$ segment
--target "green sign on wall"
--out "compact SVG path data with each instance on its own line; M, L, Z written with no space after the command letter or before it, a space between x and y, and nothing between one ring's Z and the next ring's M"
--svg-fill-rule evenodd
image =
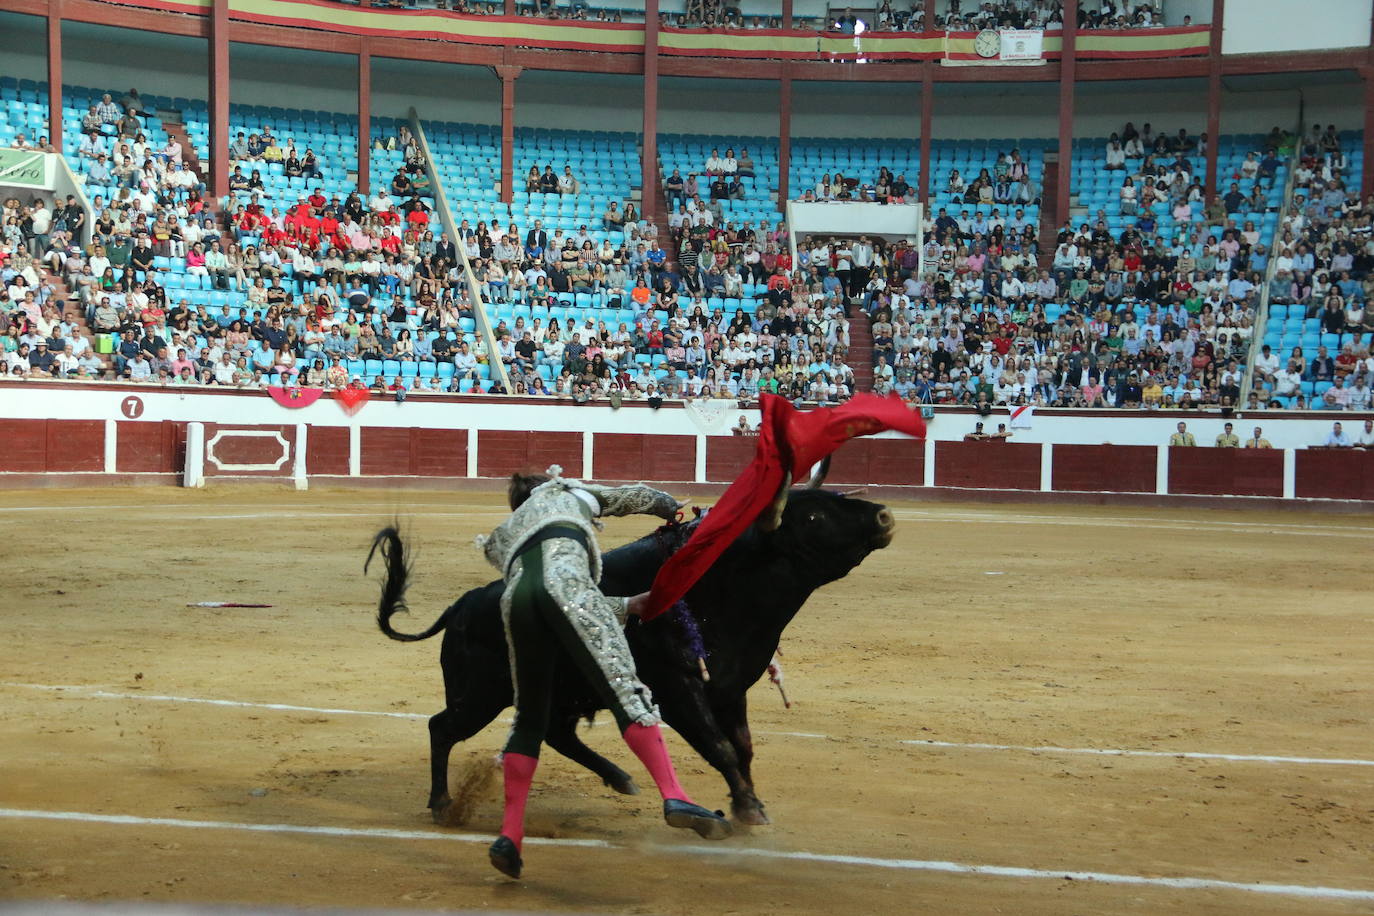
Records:
M0 184L7 185L41 188L49 188L51 183L48 179L47 154L35 151L12 149L0 149Z

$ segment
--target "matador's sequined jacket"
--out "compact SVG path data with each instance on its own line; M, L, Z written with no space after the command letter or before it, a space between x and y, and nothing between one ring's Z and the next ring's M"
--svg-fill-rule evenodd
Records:
M534 489L528 498L511 516L480 543L487 559L504 577L509 575L512 560L520 554L526 542L543 528L552 524L565 524L581 528L587 535L590 577L594 583L601 578L601 557L596 535L599 524L593 521L588 506L572 492L578 489L591 493L599 504L601 515L610 516L645 514L671 520L679 509L676 499L668 493L640 484L617 487L604 487L561 477L561 468L555 465L547 470L553 479Z
M524 503L487 538L479 540L487 558L507 582L501 603L519 709L519 662L515 635L511 629L513 587L522 577L525 545L547 525L572 525L586 533L586 546L570 538L555 538L542 543L543 589L569 622L594 661L616 705L624 712L616 718L650 727L659 721L659 713L648 688L639 680L624 632L629 599L607 597L600 591L601 559L595 531L594 515L648 514L671 520L679 507L671 495L643 485L607 488L560 477L561 469L554 465L547 472L554 478L534 489ZM595 501L583 499L578 493L589 494Z

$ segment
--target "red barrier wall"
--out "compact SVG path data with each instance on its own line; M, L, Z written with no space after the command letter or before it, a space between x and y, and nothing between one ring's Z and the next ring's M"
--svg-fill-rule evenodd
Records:
M1040 488L1041 447L1037 444L988 440L984 441L940 441L935 446L935 486L986 489L1015 489L1036 490Z
M334 475L349 475L349 460L350 440L349 429L344 427L332 427L310 426L307 432L306 463L309 474Z
M1283 497L1285 455L1292 456L1296 498L1374 501L1374 451L1309 449L1297 451L1184 448L1169 450L1168 495ZM556 462L570 476L584 477L584 442L590 442L594 479L688 482L696 479L698 438L692 435L596 434L568 431L478 430L477 477L498 478L518 469L541 470ZM0 419L0 471L21 487L26 475L103 472L106 446L104 421L27 419ZM358 429L361 476L467 478L469 430L365 427ZM1036 491L1040 490L1042 445L1032 443L939 441L934 444L936 487ZM1154 446L1055 445L1052 454L1052 486L1059 492L1155 493L1158 451ZM830 484L920 487L924 482L926 444L910 439L869 438L849 441L835 454L829 479ZM116 424L115 462L117 474L166 475L169 483L180 473L185 459L185 422L122 421ZM280 434L287 448L273 436L221 438L214 451L222 463L275 463L273 472L206 467L206 475L291 474L296 425L247 426L209 423L206 427L207 447L219 432L246 431ZM349 473L350 428L310 426L306 458L308 475L344 476ZM706 482L728 484L753 457L757 442L754 437L714 436L705 438Z
M46 471L47 457L47 421L37 420L0 420L0 462L0 471L38 473Z
M167 421L157 422L119 421L117 425L117 442L116 471L122 473L179 473L183 469L185 459L186 423Z
M1300 498L1328 498L1374 500L1374 451L1306 449L1295 452L1295 495Z
M754 457L757 439L751 436L714 436L707 439L706 475L707 481L726 483L733 481Z
M1148 446L1068 445L1053 445L1051 485L1054 491L1131 492L1152 493L1156 491L1157 448Z
M98 472L104 470L105 421L47 421L46 437L47 445L46 472Z
M457 430L409 428L363 427L360 431L360 468L362 476L430 476L463 477L467 475L467 430ZM346 441L343 473L347 473Z
M550 465L559 464L566 476L581 477L583 473L582 450L583 432L542 432L491 430L483 430L478 433L478 477L502 477L521 470L543 471Z
M362 427L360 431L360 455L361 473L365 476L390 476L409 475L411 463L410 444L410 430L405 428Z
M598 433L593 438L594 455L593 460L593 474L597 479L646 481L694 481L696 476L696 437L681 435L649 435Z
M862 438L848 441L833 455L827 484L860 485L896 485L919 486L923 483L925 442L911 439L876 439Z
M1279 450L1246 449L1190 448L1169 448L1168 489L1170 493L1204 495L1283 496L1283 452Z
M104 470L104 447L105 425L103 421L36 420L0 420L0 472L46 473L59 472L97 472Z
M418 476L467 476L467 452L468 430L411 429L412 473Z

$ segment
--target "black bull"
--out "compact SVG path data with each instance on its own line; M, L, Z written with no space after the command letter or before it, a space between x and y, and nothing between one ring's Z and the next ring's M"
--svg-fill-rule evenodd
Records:
M664 719L728 782L734 816L743 823L769 823L749 775L753 752L746 705L746 691L763 676L778 646L781 633L816 588L844 577L872 551L890 544L895 523L889 510L875 503L817 489L791 490L780 522L769 532L756 525L735 541L686 596L708 654L709 681L703 681L697 660L687 646L680 620L668 613L646 624L632 618L626 633L640 674L659 705ZM447 784L449 755L454 745L475 735L513 702L509 658L499 605L502 581L466 592L423 634L402 634L391 628L390 617L403 608L409 570L397 529L388 527L376 536L387 565L378 615L379 626L390 638L409 641L427 638L444 629L441 657L447 707L429 720L432 787L428 805L441 823L452 803ZM617 791L634 795L638 790L628 773L585 746L575 732L576 721L604 707L591 687L571 664L560 666L547 745L591 770ZM602 588L607 595L624 596L646 592L667 555L682 544L697 522L668 527L604 554Z

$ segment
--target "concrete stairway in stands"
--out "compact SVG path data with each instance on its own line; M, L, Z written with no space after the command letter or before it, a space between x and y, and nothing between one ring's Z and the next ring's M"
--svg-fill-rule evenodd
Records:
M677 253L676 246L671 243L671 237L668 219L669 215L666 194L664 190L664 175L661 157L655 164L656 183L654 189L642 189L642 195L652 194L655 217L653 221L658 230L659 243L667 254L669 262L675 262Z
M873 340L870 317L858 307L853 307L849 323L849 333L850 343L845 360L854 373L854 392L868 392L873 390L874 374Z
M208 165L200 162L195 146L188 134L183 123L165 118L162 125L167 134L179 142L183 151L183 162L192 172L196 174L206 189L202 196L217 224L223 226L225 215L220 201L211 194L212 182Z
M86 320L84 307L77 299L60 274L49 272L45 267L41 272L41 276L53 289L53 301L64 304L63 314L66 320L75 324L87 339L93 349L96 347L96 335ZM108 355L99 355L108 369L113 367L112 357Z

